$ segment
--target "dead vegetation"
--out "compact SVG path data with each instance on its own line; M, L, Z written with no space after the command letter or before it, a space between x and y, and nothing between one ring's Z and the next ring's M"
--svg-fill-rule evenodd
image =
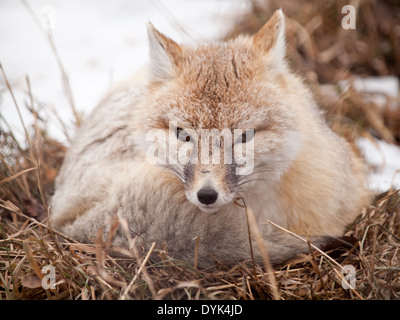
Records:
M111 222L110 237L104 242L101 229L93 244L82 244L59 234L48 223L48 200L52 193L54 180L66 151L64 146L47 135L45 123L27 82L26 105L36 120L32 127L26 128L26 142L21 146L7 126L6 119L1 116L0 131L0 299L250 299L400 299L400 191L392 190L377 196L372 205L364 209L343 238L326 246L322 252L316 250L274 270L273 279L265 266L253 265L250 261L228 269L221 264L216 271L199 270L168 255L168 248L143 252L113 248L110 244L113 232L120 228L124 229L124 221L117 218ZM350 138L362 135L381 139L398 144L400 140L400 107L398 98L386 97L384 105L378 105L370 100L371 93L359 92L351 87L352 80L355 76L400 74L400 6L393 1L353 1L358 13L357 29L344 31L340 26L342 1L293 1L269 1L269 5L262 1L253 2L253 11L242 16L234 26L232 35L244 32L253 33L265 22L275 9L282 6L288 18L288 52L293 68L306 76L334 129ZM350 90L342 90L336 84L341 80L349 80ZM12 94L12 87L0 87L1 94ZM50 284L53 279L56 286L44 289L42 284ZM4 79L6 75L1 67Z

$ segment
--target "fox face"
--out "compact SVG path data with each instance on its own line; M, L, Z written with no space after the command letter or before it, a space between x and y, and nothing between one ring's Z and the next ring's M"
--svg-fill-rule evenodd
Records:
M188 200L206 212L215 212L238 197L245 198L252 193L253 187L276 182L295 159L301 144L298 120L292 111L293 103L302 103L296 98L292 98L290 86L302 86L295 77L290 75L285 60L284 16L279 10L258 33L251 37L242 37L222 43L203 45L195 48L179 45L156 30L152 25L148 25L151 59L150 72L149 97L145 104L149 106L142 122L143 132L154 133L147 140L151 142L158 141L156 148L147 148L148 154L157 154L158 164L170 170L183 186Z

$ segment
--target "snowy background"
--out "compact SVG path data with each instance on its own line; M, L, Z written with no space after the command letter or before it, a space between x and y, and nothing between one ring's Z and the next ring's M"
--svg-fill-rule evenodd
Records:
M32 9L40 24L45 28L50 28L55 40L55 44L68 76L77 110L86 114L93 108L112 85L132 74L145 65L148 60L147 34L146 23L150 21L156 28L176 40L192 43L220 37L230 26L235 14L247 9L247 1L213 0L169 0L164 2L157 0L148 1L128 0L28 0L27 2ZM18 0L0 0L0 61L18 97L23 97L22 92L27 89L26 76L29 76L34 96L44 104L54 106L62 119L73 121L71 110L64 94L59 68L54 54L44 34L23 2ZM14 105L7 92L3 92L0 111L17 130L22 130ZM50 132L60 138L64 138L57 121L49 121ZM28 113L21 100L20 106L24 114L24 118L28 118ZM5 84L1 76L0 84Z
M67 124L72 135L74 118L63 90L60 72L55 56L40 26L50 29L54 37L55 44L68 76L77 111L87 114L95 107L107 90L114 84L133 74L147 63L148 57L146 22L151 21L157 29L179 42L194 43L217 39L226 33L232 25L236 16L249 8L249 1L239 0L153 0L149 1L127 0L31 0L27 2L32 9L35 19L23 1L13 0L0 0L0 62L14 91L25 122L29 126L32 121L30 114L25 107L27 86L26 77L29 77L33 94L44 118L48 120L49 133L59 140L67 142L54 112ZM370 186L377 190L387 190L393 182L400 188L400 171L396 176L396 170L400 170L400 148L381 142L374 143L362 138L359 142L371 165ZM22 127L10 95L4 84L3 77L0 77L0 114L23 141ZM359 84L362 91L367 85L369 89L388 92L393 96L398 96L399 90L398 78L390 77L385 79L370 79Z

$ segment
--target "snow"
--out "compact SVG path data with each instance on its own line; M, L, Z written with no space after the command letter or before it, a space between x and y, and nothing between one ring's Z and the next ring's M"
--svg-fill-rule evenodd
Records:
M345 80L340 81L339 84L340 88L345 91L349 89L350 85L356 90L368 94L370 99L374 102L379 106L383 106L390 102L399 97L399 79L394 76L381 76L379 77L373 76L365 78L355 77L351 83Z
M367 78L355 78L351 85L357 90L364 92L368 92L378 94L382 94L387 95L391 97L397 97L399 94L399 78L392 76L386 76L376 77L372 76ZM348 89L349 85L347 81L341 81L342 89Z
M357 142L357 146L363 154L369 168L368 187L373 190L380 192L386 191L391 188L400 188L400 147L378 140L372 140L365 138L360 138ZM400 98L399 83L399 78L392 76L384 76L380 77L356 78L351 83L354 89L365 93L371 101L375 102L379 106L387 105L391 106L398 107L398 103L393 103ZM343 90L347 90L351 84L345 81L341 81L339 84Z
M95 107L107 90L115 83L131 75L147 63L148 55L146 23L150 21L159 30L178 42L196 43L220 38L228 29L236 15L249 9L249 1L239 0L167 0L138 1L120 0L28 0L41 25L50 29L54 37L57 49L69 78L77 110L86 114ZM40 104L43 118L48 119L49 133L62 141L66 141L60 125L52 110L54 109L63 121L69 124L68 130L73 133L73 116L62 87L60 72L56 59L45 37L25 6L22 1L8 0L0 0L0 61L13 88L25 122L29 125L33 121L25 106L27 85L25 77L29 77L34 97ZM400 173L396 174L396 170L400 170L400 148L380 141L373 143L367 139L359 139L358 145L364 153L371 168L369 186L375 190L386 190L393 184L400 188ZM358 90L375 93L375 101L385 103L384 93L394 98L399 95L399 80L393 76L379 78L358 79L352 84ZM0 78L0 113L11 126L13 131L23 140L23 131L14 104L1 76ZM347 84L342 84L345 90Z
M357 145L360 149L367 160L367 164L369 165L369 175L367 184L370 189L380 192L386 191L391 188L400 188L400 148L395 145L387 143L383 141L377 140L372 141L366 138L361 138L357 141Z
M247 2L240 0L171 0L165 1L155 0L149 1L109 0L27 0L43 26L51 29L54 36L56 46L68 76L77 110L86 114L94 108L108 88L132 74L148 62L148 52L146 23L150 21L160 31L179 42L193 43L216 39L225 33L235 15L249 7ZM26 95L22 92L27 89L26 76L29 76L34 96L47 106L43 111L48 121L50 133L60 139L64 138L60 125L48 107L53 105L62 120L72 124L73 120L71 109L64 93L59 68L54 55L45 37L25 6L22 1L2 0L0 4L0 61L14 90L25 121L29 123L30 118L29 113L24 106ZM22 127L9 93L5 90L0 96L0 112L18 133L22 133ZM4 89L4 81L0 76L0 90Z

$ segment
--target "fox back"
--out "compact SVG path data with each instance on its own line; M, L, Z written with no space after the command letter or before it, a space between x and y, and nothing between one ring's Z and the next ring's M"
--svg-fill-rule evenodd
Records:
M249 239L244 207L236 205L241 198L253 212L273 263L281 263L308 249L307 244L269 224L269 220L320 245L332 238L343 235L346 226L354 220L369 199L363 183L364 171L361 160L354 154L346 141L330 130L312 96L299 77L290 71L285 58L285 29L283 12L277 11L255 36L241 36L232 40L201 45L195 47L179 45L149 25L150 63L147 72L118 86L97 107L79 130L67 154L56 182L56 191L52 200L52 225L66 234L82 241L93 241L100 227L108 230L112 217L117 216L128 222L129 236L120 229L114 237L114 245L127 246L127 237L135 238L137 245L147 247L154 241L160 246L166 242L170 255L193 263L195 251L194 237L199 237L198 254L200 266L209 267L217 260L227 265L250 259ZM260 252L255 248L255 259L261 261Z

